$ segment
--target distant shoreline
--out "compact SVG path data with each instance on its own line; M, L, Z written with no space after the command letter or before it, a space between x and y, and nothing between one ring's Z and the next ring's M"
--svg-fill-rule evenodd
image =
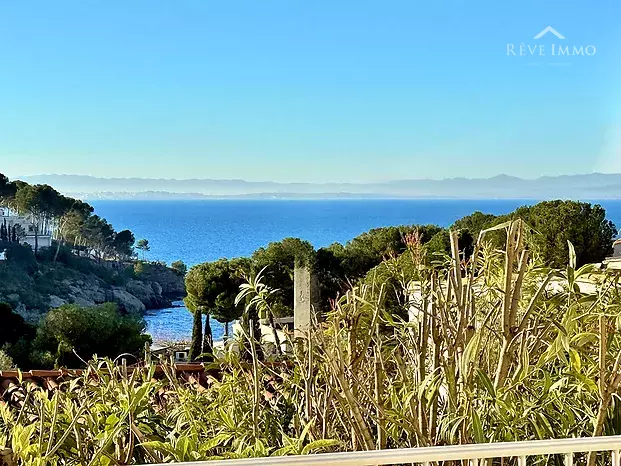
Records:
M103 178L85 175L33 175L20 178L32 184L49 184L64 194L87 200L107 199L112 200L165 200L182 199L186 200L267 199L284 199L288 200L311 199L452 199L486 200L493 199L527 199L536 200L559 199L621 199L621 174L590 173L573 175L545 176L534 179L527 179L506 175L499 175L488 178L406 179L364 182L296 182L250 181L239 179L184 179L124 178Z
M187 195L154 197L143 196L138 193L111 195L80 195L80 193L67 193L71 196L88 202L97 201L138 201L151 202L174 201L190 201L194 202L207 201L497 201L521 200L530 202L561 199L568 200L578 199L588 201L616 201L621 200L621 196L609 197L602 196L592 197L548 196L544 197L478 196L457 197L449 196L382 196L374 195L364 196L360 195L342 196L319 195L315 196L301 195L297 197L288 195L282 196L266 196L244 195L218 196L205 195L191 196Z

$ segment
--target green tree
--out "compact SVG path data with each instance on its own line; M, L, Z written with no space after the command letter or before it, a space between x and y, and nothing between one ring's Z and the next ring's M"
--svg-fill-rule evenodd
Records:
M403 226L377 228L361 234L345 244L335 243L326 248L322 248L317 251L315 263L315 270L319 279L322 299L324 307L339 294L347 290L353 283L362 278L371 270L387 259L401 255L407 248L408 237L416 233L418 239L423 245L444 229L434 225L405 225Z
M17 187L16 187L15 183L10 182L8 178L4 174L0 173L0 205L8 205L9 201L14 198L16 191Z
M0 226L0 242L10 242L10 234L7 226L6 219Z
M189 357L191 361L196 360L203 352L203 329L202 316L205 311L207 299L205 295L205 291L209 285L207 282L207 274L204 274L201 269L202 264L193 267L189 270L185 278L186 296L184 299L187 309L193 314L193 324L191 342ZM207 327L206 332L210 332L209 319L207 319Z
M0 347L6 344L12 344L25 337L31 339L34 335L34 331L33 327L26 323L22 316L14 312L12 308L9 304L0 302Z
M408 225L403 226L375 228L356 237L350 241L343 247L331 246L336 256L340 258L344 270L347 277L352 280L362 277L372 268L378 265L386 258L398 256L407 249L406 237L418 231L422 245L426 243L442 229L434 225Z
M63 196L56 211L56 223L55 234L57 243L57 247L54 259L56 262L61 246L66 243L70 243L76 246L79 240L83 236L85 229L85 223L94 210L92 206L80 200L69 198Z
M81 364L76 354L83 360L87 360L95 356L114 358L123 353L129 353L138 356L144 348L145 343L150 341L150 336L143 333L146 327L144 319L131 315L122 315L115 304L110 303L89 307L82 307L74 304L64 305L47 313L39 327L34 347L41 352L47 352L53 355L56 365L62 364L71 365Z
M225 324L228 332L228 323L239 318L243 312L243 308L235 304L235 298L242 283L242 279L238 272L236 263L225 259L221 259L217 261L200 264L191 268L185 279L187 293L186 306L194 315L194 322L190 358L195 359L200 353L213 353L213 344L211 328L209 324L209 316L213 317L220 322ZM206 322L201 344L202 314L206 315Z
M58 215L61 207L64 203L63 198L55 189L48 185L36 185L22 184L17 190L15 196L15 204L19 213L27 218L32 226L35 242L34 252L36 256L38 249L38 241L39 235L49 227L55 215Z
M119 232L114 234L113 244L113 248L118 258L122 260L126 260L132 257L133 253L134 253L133 248L135 242L135 238L133 233L129 230L123 230Z
M142 256L144 261L145 254L146 252L150 251L149 241L146 239L140 239L136 244L136 249L142 251Z
M477 211L456 221L451 228L459 231L459 244L460 248L467 257L471 256L475 245L481 231L503 222L498 216L491 214L487 214ZM505 239L504 232L496 232L486 237L488 241L492 241L497 247L501 247ZM450 243L447 252L450 252Z
M113 254L115 232L112 226L104 219L96 215L92 215L85 220L83 227L83 235L85 239L85 243L95 255L99 263L100 261L106 257Z
M613 241L617 233L615 225L606 218L606 212L600 205L568 200L555 200L541 202L531 206L523 206L508 214L499 216L477 212L456 221L452 227L460 231L460 248L465 250L466 255L471 255L480 231L510 220L521 218L530 229L527 241L533 253L539 254L543 262L550 266L561 267L565 265L569 254L567 240L574 244L578 266L588 263L599 262L611 254ZM486 234L485 240L497 248L502 247L506 240L506 231L502 229Z
M449 230L443 229L438 232L426 243L425 247L427 251L427 256L430 261L432 261L436 259L438 255L446 254L450 254L450 235Z
M178 260L171 263L170 268L174 271L179 275L183 277L187 274L188 269L186 264L182 261Z
M532 206L521 207L507 217L514 218L521 218L532 231L529 240L532 249L540 255L542 259L547 265L561 267L565 265L569 256L568 241L574 246L578 267L588 263L599 262L612 254L612 243L617 233L614 223L606 219L605 209L600 205L593 205L589 203L565 200L544 201Z
M213 306L210 313L216 320L224 325L225 337L229 338L229 324L234 321L239 319L243 313L243 306L236 304L236 297L239 291L240 287L244 282L244 275L250 268L250 261L244 257L230 260L222 259L216 263L219 265L216 267L217 286L213 292L218 294L213 302Z
M294 294L293 279L295 266L301 264L314 266L315 254L313 246L307 241L296 238L286 238L281 241L270 243L267 247L256 250L252 256L253 271L255 275L261 270L265 269L263 281L270 289L279 289L278 293L274 296L273 309L277 316L292 315Z

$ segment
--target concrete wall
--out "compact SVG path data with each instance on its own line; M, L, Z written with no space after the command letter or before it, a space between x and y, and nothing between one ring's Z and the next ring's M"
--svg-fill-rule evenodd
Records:
M38 249L49 247L51 247L52 240L50 235L43 236L38 236ZM26 237L21 239L21 243L26 243L30 245L33 250L35 246L35 239L34 235L27 235Z

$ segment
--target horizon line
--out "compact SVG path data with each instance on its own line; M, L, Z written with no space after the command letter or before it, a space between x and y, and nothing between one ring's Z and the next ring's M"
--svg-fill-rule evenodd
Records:
M90 178L100 180L133 180L156 181L204 181L227 182L238 182L258 184L270 183L283 185L292 184L323 185L345 184L356 185L381 184L400 182L431 181L478 180L491 180L499 178L507 178L525 181L535 181L548 178L556 178L582 176L590 176L594 175L605 176L621 175L621 173L609 173L593 171L589 173L579 173L552 175L541 175L535 178L523 177L502 173L487 177L474 177L422 178L399 178L384 180L354 181L285 181L263 180L248 180L240 178L173 178L129 176L125 177L107 177L78 173L50 173L24 174L9 178L13 180L19 180L23 178L52 177L73 177Z

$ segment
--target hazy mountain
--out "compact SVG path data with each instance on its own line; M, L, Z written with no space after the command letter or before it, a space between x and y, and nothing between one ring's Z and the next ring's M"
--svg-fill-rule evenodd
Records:
M262 182L239 180L194 179L102 178L83 175L44 175L24 176L19 179L32 183L47 183L62 192L84 198L174 199L207 198L338 198L385 197L416 198L433 197L464 198L524 198L541 199L557 197L590 199L607 198L621 198L621 174L606 174L595 173L579 175L548 176L535 179L524 179L501 174L491 178L455 178L438 180L424 179L409 179L370 183L281 183L268 181Z

